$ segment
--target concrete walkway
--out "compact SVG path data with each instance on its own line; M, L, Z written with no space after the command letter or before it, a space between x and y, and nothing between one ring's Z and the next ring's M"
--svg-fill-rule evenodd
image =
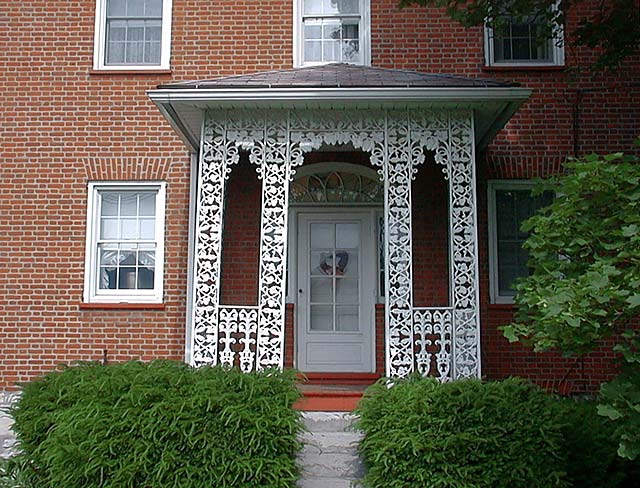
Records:
M302 412L303 418L307 431L301 436L305 446L299 456L299 463L302 469L302 476L298 484L298 488L350 488L364 475L364 468L357 453L357 446L362 437L362 433L354 430L352 424L355 418L352 414L343 412Z

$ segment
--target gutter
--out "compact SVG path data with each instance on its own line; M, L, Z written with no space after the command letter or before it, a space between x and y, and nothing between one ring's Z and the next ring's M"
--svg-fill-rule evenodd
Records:
M148 95L155 103L188 102L198 105L215 106L219 104L233 103L244 104L248 102L259 102L267 104L277 104L303 102L307 103L320 102L418 102L427 103L440 102L499 101L503 100L524 101L530 96L531 90L518 87L466 87L462 88L426 87L424 88L276 88L184 89L159 89L147 91Z

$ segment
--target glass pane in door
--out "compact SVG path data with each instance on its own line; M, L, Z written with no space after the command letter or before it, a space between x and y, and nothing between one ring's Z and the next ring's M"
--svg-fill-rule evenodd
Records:
M360 312L360 274L359 259L361 235L361 224L357 222L326 223L312 222L309 229L309 272L307 286L309 292L309 331L359 332Z

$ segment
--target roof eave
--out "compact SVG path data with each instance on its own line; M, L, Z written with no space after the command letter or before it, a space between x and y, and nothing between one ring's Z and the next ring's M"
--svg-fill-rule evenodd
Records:
M472 108L476 113L476 118L483 115L486 120L481 124L476 123L476 141L479 148L485 147L519 107L531 95L531 90L519 87L391 87L340 88L297 87L293 88L240 88L218 89L203 88L191 89L159 89L147 91L149 96L192 151L198 151L200 131L189 127L188 119L194 121L194 110L199 113L208 108L386 108L390 107L397 108L421 106L435 108Z

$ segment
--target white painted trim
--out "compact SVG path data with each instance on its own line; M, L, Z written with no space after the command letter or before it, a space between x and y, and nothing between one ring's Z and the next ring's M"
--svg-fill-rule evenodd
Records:
M532 190L534 186L533 180L519 180L488 180L487 185L488 244L490 296L490 303L495 304L513 304L514 300L512 296L504 296L499 294L498 260L497 217L496 200L495 198L496 190Z
M121 64L115 65L105 64L106 42L106 14L107 0L96 0L94 32L94 43L93 66L93 70L120 71L145 71L162 69L170 70L171 35L172 15L172 4L173 0L163 0L162 24L161 45L161 59L160 64L148 65Z
M194 268L196 251L195 248L195 233L196 222L198 169L199 163L199 153L191 153L190 158L190 175L189 198L189 218L188 241L187 279L186 300L186 319L185 342L185 362L190 365L192 361L192 342L194 298Z
M329 64L332 62L303 62L303 54L304 50L303 41L303 11L302 4L304 0L293 0L293 34L292 38L293 68L318 65ZM360 35L360 45L362 56L362 63L353 63L358 65L371 66L371 11L370 0L359 0L360 16L361 21L359 29Z
M85 303L162 303L163 299L164 265L164 252L166 185L165 181L137 181L111 182L88 182L88 189L86 238L85 253L85 274L83 299ZM97 289L98 269L97 243L99 230L99 217L98 192L106 190L116 191L121 190L138 190L143 191L156 190L155 242L157 246L155 255L154 286L153 290L113 290L103 291L99 293Z

